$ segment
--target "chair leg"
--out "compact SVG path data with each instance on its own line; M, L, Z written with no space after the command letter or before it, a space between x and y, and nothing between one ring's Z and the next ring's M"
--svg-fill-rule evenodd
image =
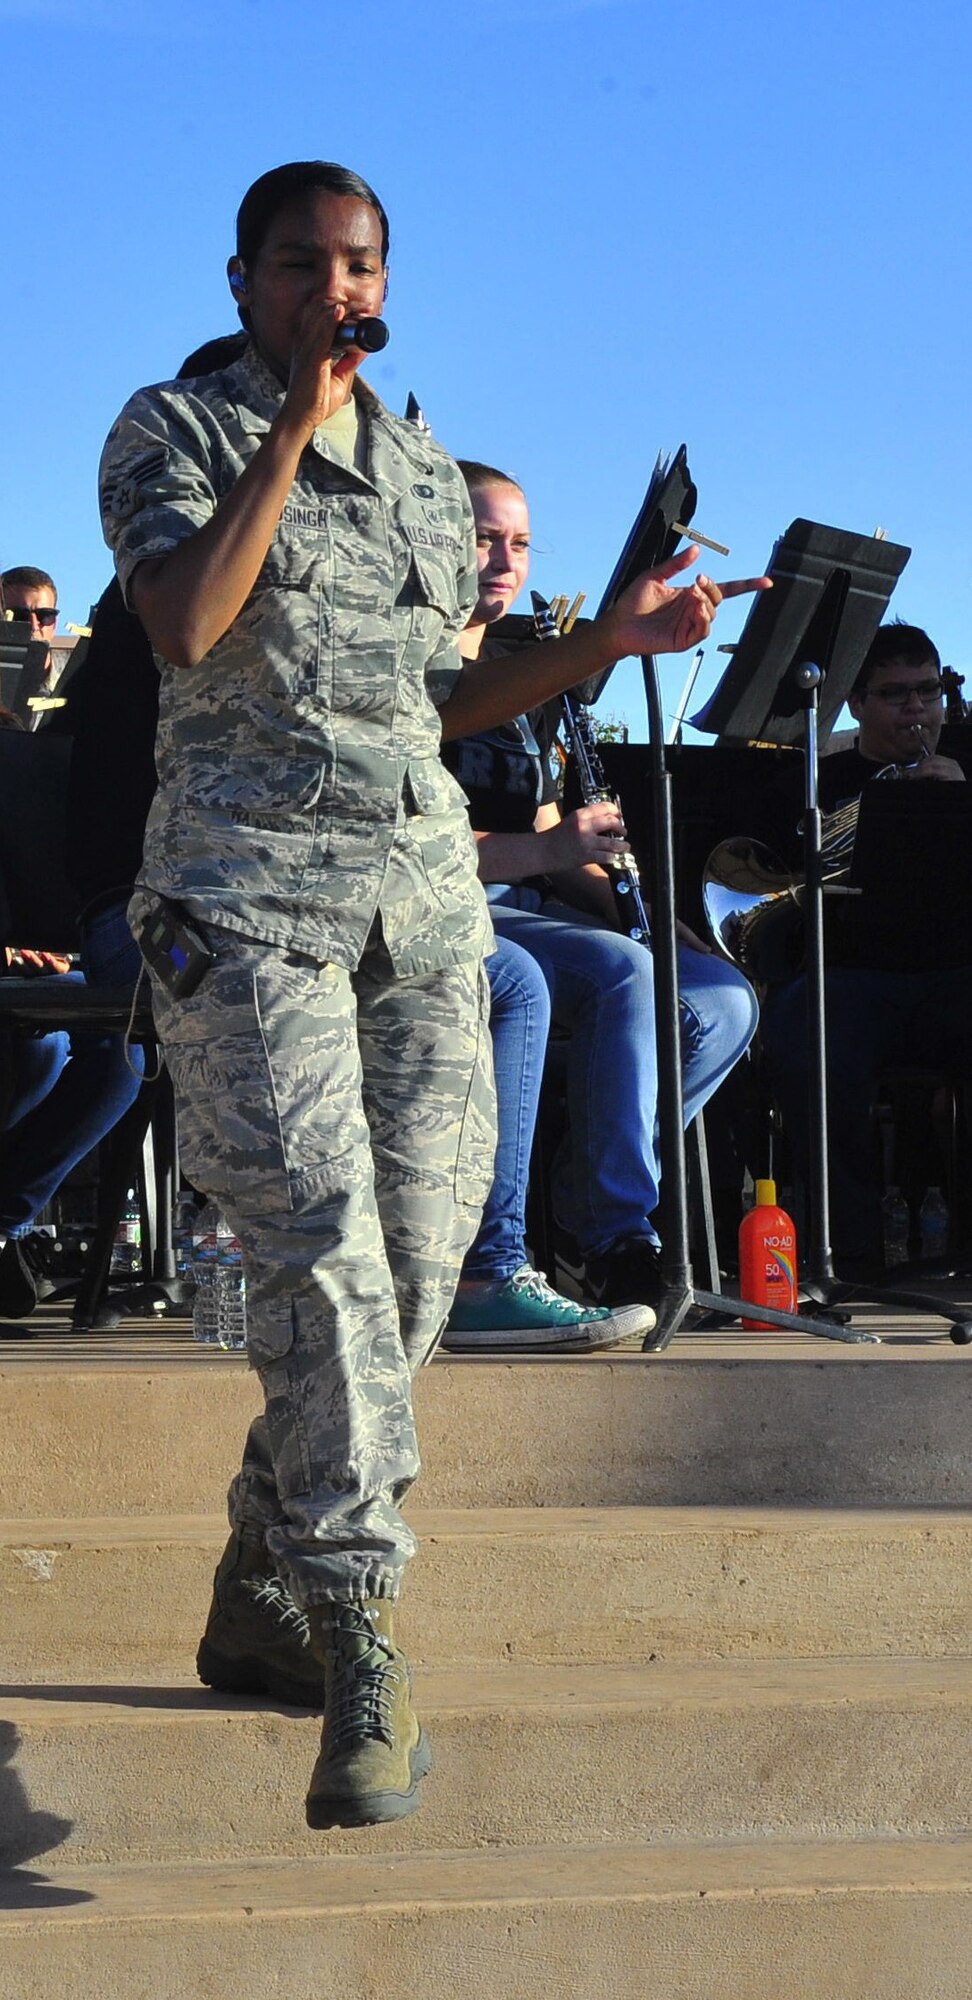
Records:
M157 1080L157 1094L145 1143L145 1205L147 1224L143 1238L142 1283L129 1294L131 1310L147 1314L173 1306L185 1309L194 1286L177 1272L172 1230L175 1196L179 1182L178 1145L174 1094L168 1073L162 1068Z
M155 1229L151 1249L151 1261L145 1263L144 1268L155 1281L168 1286L176 1279L176 1266L172 1235L172 1218L179 1177L177 1132L173 1089L167 1071L163 1069L158 1080L159 1087L151 1125L155 1207Z
M706 1288L713 1292L721 1291L717 1246L708 1160L704 1113L700 1111L687 1129L686 1140L691 1191L698 1220L701 1224L702 1241L700 1247L703 1251L706 1268Z
M72 1315L72 1325L79 1330L92 1327L106 1299L112 1253L128 1190L138 1181L138 1163L158 1088L158 1078L143 1083L137 1097L104 1143L108 1158L99 1191L99 1217L94 1236L86 1257Z

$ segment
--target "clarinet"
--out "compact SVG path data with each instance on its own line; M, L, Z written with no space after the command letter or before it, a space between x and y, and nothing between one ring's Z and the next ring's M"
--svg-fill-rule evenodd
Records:
M620 807L620 802L607 783L597 747L589 710L569 692L559 696L569 756L573 759L584 804L610 803ZM650 949L651 944L649 920L643 899L639 871L634 855L629 850L604 865L611 885L621 932ZM540 642L561 637L559 629L549 604L537 592L531 592L535 638Z

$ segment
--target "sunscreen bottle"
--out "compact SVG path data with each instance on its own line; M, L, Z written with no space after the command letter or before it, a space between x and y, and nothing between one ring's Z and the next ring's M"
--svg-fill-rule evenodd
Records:
M796 1236L793 1221L776 1203L776 1185L772 1179L758 1179L755 1184L756 1204L743 1218L739 1231L740 1289L742 1298L778 1311L795 1312L797 1308ZM753 1318L743 1318L742 1325L746 1330L774 1330L765 1323Z

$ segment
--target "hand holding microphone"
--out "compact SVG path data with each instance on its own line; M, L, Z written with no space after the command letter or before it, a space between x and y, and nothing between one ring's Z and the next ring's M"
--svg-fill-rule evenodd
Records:
M377 316L347 314L342 306L319 296L310 299L297 325L290 366L286 405L309 435L348 401L357 367L364 354L381 351L388 339L388 328Z

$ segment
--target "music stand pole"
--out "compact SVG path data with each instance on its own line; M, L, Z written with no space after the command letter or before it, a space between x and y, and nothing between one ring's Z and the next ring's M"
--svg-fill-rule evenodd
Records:
M806 1275L808 1293L824 1301L831 1297L836 1281L830 1238L830 1212L825 997L824 903L822 836L822 818L819 803L819 746L818 729L819 695L825 675L819 665L807 661L793 670L805 719L804 912L806 952L809 1128L809 1221Z
M651 937L653 960L656 1052L658 1081L657 1114L666 1188L666 1241L663 1251L664 1296L651 1340L652 1347L665 1346L695 1302L690 1251L678 982L672 780L665 753L664 723L656 659L646 655L642 660L648 713L649 760L652 780Z

